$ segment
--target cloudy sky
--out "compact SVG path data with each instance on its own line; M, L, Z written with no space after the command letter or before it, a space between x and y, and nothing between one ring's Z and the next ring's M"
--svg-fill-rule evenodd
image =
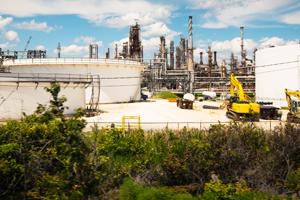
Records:
M250 55L254 48L261 48L271 45L282 45L300 42L300 0L294 0L108 0L5 0L0 0L0 45L1 49L23 50L29 37L32 36L28 49L46 49L49 57L54 57L58 41L62 46L62 56L69 57L87 56L87 44L97 42L100 46L100 57L104 57L104 53L108 47L112 47L116 43L120 43L127 39L129 26L137 21L141 24L143 44L146 58L150 58L158 48L160 34L166 36L168 42L173 39L177 46L180 35L187 36L187 21L189 15L193 16L195 53L202 51L207 51L207 46L211 45L214 50L218 51L221 58L227 58L231 51L238 54L240 49L239 26L245 26L245 45Z

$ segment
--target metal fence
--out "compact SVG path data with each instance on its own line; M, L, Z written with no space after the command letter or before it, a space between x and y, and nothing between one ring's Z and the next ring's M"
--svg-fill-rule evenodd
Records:
M7 60L3 62L3 65L15 65L34 64L122 64L133 65L137 65L141 64L140 62L132 60L122 59L106 59L100 58L100 59L80 58L34 58L30 59L26 58L24 59Z
M185 128L186 129L194 129L207 130L213 125L228 125L234 123L248 124L251 125L262 128L265 130L272 130L276 127L280 126L284 126L287 122L286 121L270 120L263 120L265 121L255 122L235 122L231 121L221 122L219 121L213 122L127 122L126 127L128 129L135 129L138 125L138 123L139 123L141 129L148 130L163 129L180 130ZM112 128L110 127L118 128L122 129L122 123L121 121L109 122L100 122L94 121L96 122L88 122L87 128L85 129L90 130L93 126L97 126L99 128Z

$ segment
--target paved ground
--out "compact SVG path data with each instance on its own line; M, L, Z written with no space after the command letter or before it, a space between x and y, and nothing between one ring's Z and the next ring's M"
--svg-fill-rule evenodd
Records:
M209 101L201 102L195 101L193 110L181 109L177 107L175 102L169 102L166 100L151 100L146 102L145 102L114 104L104 104L100 105L100 109L104 112L98 116L87 118L87 122L89 123L89 127L96 123L101 127L109 127L113 122L117 126L121 126L122 116L140 116L141 126L144 129L156 129L168 127L174 129L180 129L184 127L191 128L208 128L211 124L220 123L228 123L231 121L225 116L226 110L222 109L217 110L213 109L203 109L202 105L210 105L219 107L223 102L217 102ZM280 121L276 120L268 121L260 120L259 126L269 129L281 123ZM134 127L136 120L129 120L126 124L130 123ZM284 111L283 120L285 117L287 111Z

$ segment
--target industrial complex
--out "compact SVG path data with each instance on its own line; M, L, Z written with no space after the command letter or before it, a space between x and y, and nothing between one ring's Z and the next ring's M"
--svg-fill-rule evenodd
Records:
M193 26L192 15L188 19L187 39L180 35L179 45L172 41L166 42L166 36L161 35L158 52L154 54L152 59L145 59L141 34L141 26L137 23L129 27L128 41L124 42L121 47L116 44L114 50L107 49L105 56L100 58L97 44L89 44L89 56L85 58L68 58L61 56L61 46L58 42L56 57L48 58L45 50L27 50L29 39L24 51L15 51L0 49L0 104L1 120L22 118L23 113L29 114L33 112L38 104L46 104L50 97L43 88L56 81L61 84L62 90L61 95L66 96L68 109L65 114L73 114L78 107L84 108L95 116L91 121L96 122L107 121L116 122L124 115L139 115L143 118L142 109L123 114L120 105L128 105L128 102L139 102L152 96L148 95L164 91L183 95L187 93L202 97L206 94L216 94L212 98L220 97L220 103L213 102L214 106L206 106L207 110L211 108L227 109L227 119L240 120L243 116L250 117L255 114L255 122L260 118L282 120L278 110L283 107L297 108L292 112L298 115L299 100L300 76L300 44L295 44L283 46L272 46L262 49L255 49L252 58L248 56L244 44L244 27L240 27L240 59L232 53L228 63L224 60L220 63L217 58L217 52L208 45L207 52L200 52L198 56L194 54L193 33ZM103 119L100 111L109 112L107 104L113 104L118 105L118 119ZM193 112L205 112L195 108L201 104L194 103ZM288 98L288 94L285 89L293 90L292 98ZM184 98L177 100L177 105L184 105ZM160 121L175 121L171 116ZM180 109L185 107L175 105L173 109ZM225 116L224 109L218 114ZM246 95L255 96L256 100ZM217 116L214 121L221 121ZM154 121L160 119L152 117ZM203 120L199 118L193 121ZM110 55L112 51L114 55ZM147 102L143 105L147 106Z

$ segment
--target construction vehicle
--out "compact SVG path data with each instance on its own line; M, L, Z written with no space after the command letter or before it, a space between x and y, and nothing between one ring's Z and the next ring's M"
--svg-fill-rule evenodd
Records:
M250 97L246 94L244 92L242 85L234 75L233 72L230 77L230 98L228 103L227 108L226 116L231 119L236 120L255 121L259 121L260 111L260 105L256 103L251 101ZM237 94L235 94L235 89L237 92Z
M286 98L287 104L288 102L288 107L289 111L287 115L287 121L289 122L296 123L300 123L300 91L296 90L293 90L285 89Z

